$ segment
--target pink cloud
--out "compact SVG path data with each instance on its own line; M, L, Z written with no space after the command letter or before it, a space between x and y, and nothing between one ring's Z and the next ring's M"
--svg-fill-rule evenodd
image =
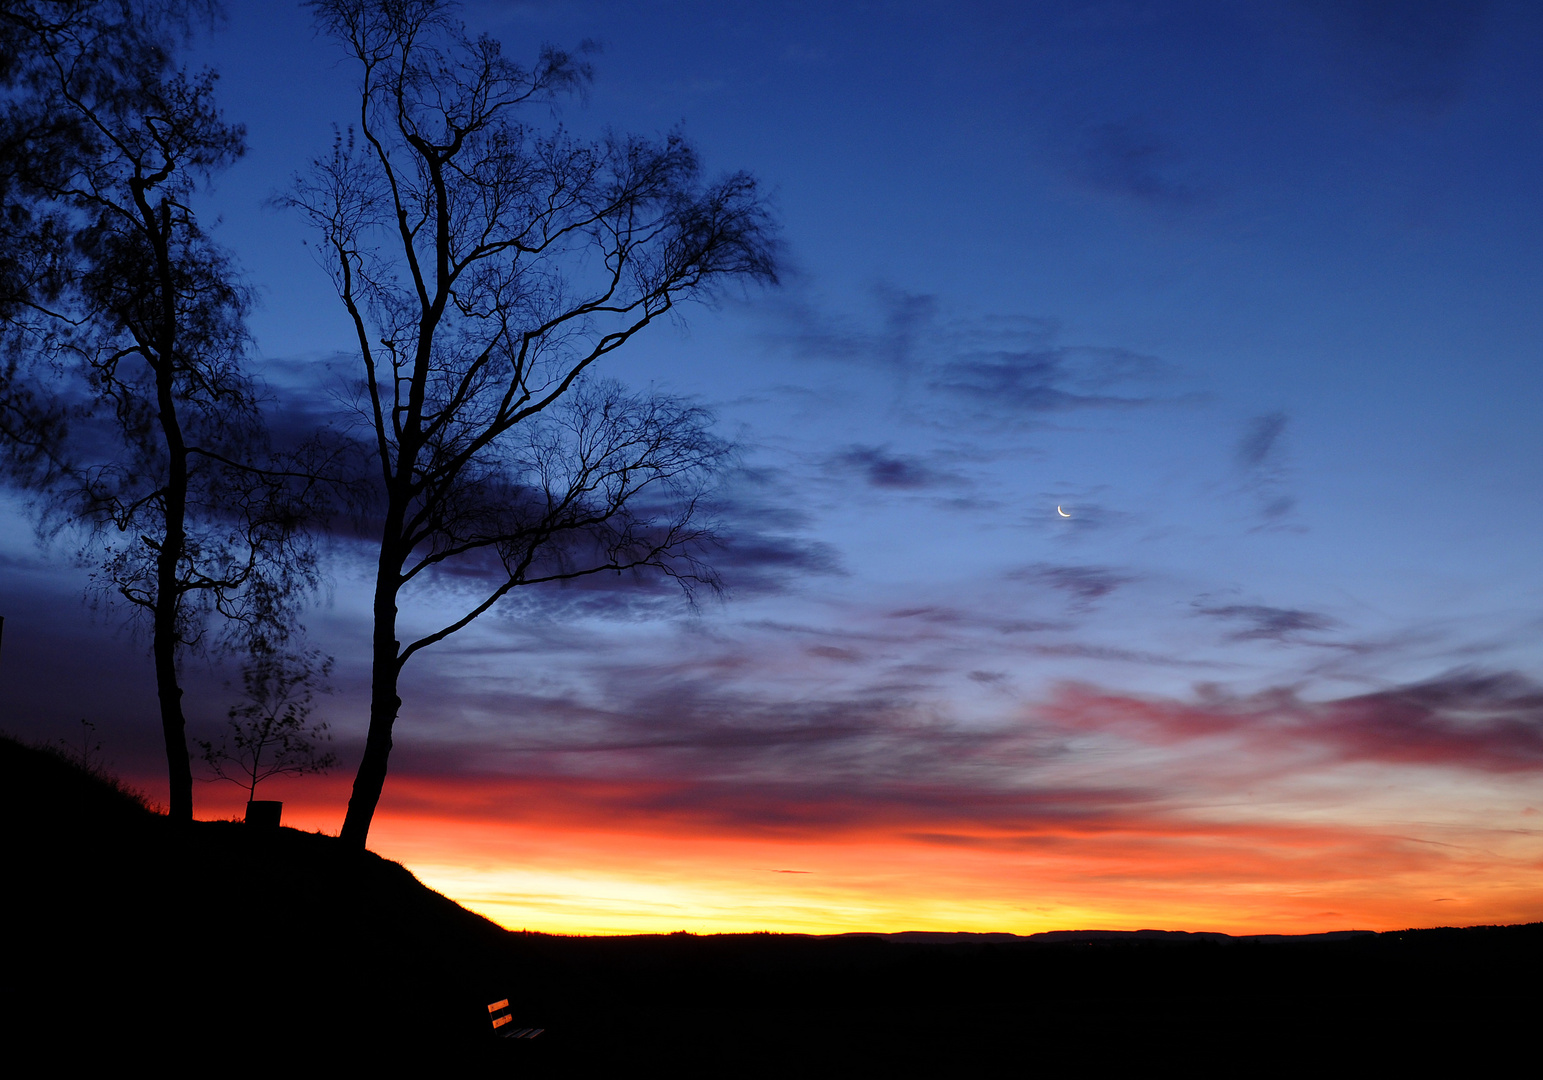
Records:
M1167 745L1207 739L1234 739L1258 751L1316 750L1338 760L1446 766L1499 773L1543 771L1543 688L1519 675L1456 672L1431 681L1324 702L1307 702L1289 687L1238 698L1204 690L1194 703L1123 695L1080 684L1069 684L1035 714L1063 728L1116 732L1150 744Z

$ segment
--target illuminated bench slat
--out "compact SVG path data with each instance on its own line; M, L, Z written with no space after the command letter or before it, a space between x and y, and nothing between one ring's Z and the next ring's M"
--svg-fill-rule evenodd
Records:
M509 1001L506 997L487 1006L492 1028L499 1036L506 1038L533 1039L544 1032L544 1028L523 1027L519 1029L499 1030L512 1024L513 1019L509 1011Z

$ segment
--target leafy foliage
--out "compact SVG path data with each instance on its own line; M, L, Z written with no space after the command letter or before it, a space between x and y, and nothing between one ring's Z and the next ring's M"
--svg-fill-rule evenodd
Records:
M262 419L263 388L246 370L248 291L225 252L204 232L190 203L197 187L236 160L244 150L244 129L224 120L214 100L215 74L176 68L174 48L211 5L184 0L19 0L0 11L9 52L4 72L15 92L5 100L0 143L15 152L0 170L9 255L0 258L0 431L13 477L38 493L44 522L85 525L98 595L149 622L176 817L191 817L191 785L177 665L183 650L205 646L211 615L224 616L225 644L283 639L318 571L307 528L320 511L323 491L313 460L273 454Z

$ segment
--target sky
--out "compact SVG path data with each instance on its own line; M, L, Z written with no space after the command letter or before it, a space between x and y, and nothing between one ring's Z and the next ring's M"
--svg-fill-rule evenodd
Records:
M390 774L369 842L435 888L508 927L558 932L1167 929L1286 933L1543 920L1543 424L1543 11L1524 2L1316 0L1246 3L536 3L480 0L461 14L517 58L595 40L595 84L555 118L578 134L685 132L713 173L749 169L771 194L785 245L781 285L728 293L631 343L604 374L696 400L741 449L721 495L723 599L630 579L522 594L408 664ZM298 217L273 204L355 109L350 71L297 5L231 0L225 25L196 43L191 61L217 67L225 116L246 125L249 151L197 205L257 288L252 367L275 386L308 385L355 362L349 326ZM65 535L39 542L21 497L0 492L0 726L29 739L79 741L81 717L93 721L106 761L156 799L166 795L147 642L85 597L91 569ZM336 833L360 752L368 703L369 553L339 541L306 622L312 642L336 657L335 691L321 703L344 767L326 776L268 782L290 825ZM215 731L234 696L228 665L187 662L192 733ZM243 793L214 782L194 792L200 817L238 815ZM404 616L424 628L463 598L450 589Z

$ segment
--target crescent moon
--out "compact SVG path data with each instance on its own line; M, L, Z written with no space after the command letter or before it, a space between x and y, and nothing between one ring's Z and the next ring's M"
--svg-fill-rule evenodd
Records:
M1059 505L1056 508L1059 515L1064 518L1069 518L1072 516L1063 511Z

